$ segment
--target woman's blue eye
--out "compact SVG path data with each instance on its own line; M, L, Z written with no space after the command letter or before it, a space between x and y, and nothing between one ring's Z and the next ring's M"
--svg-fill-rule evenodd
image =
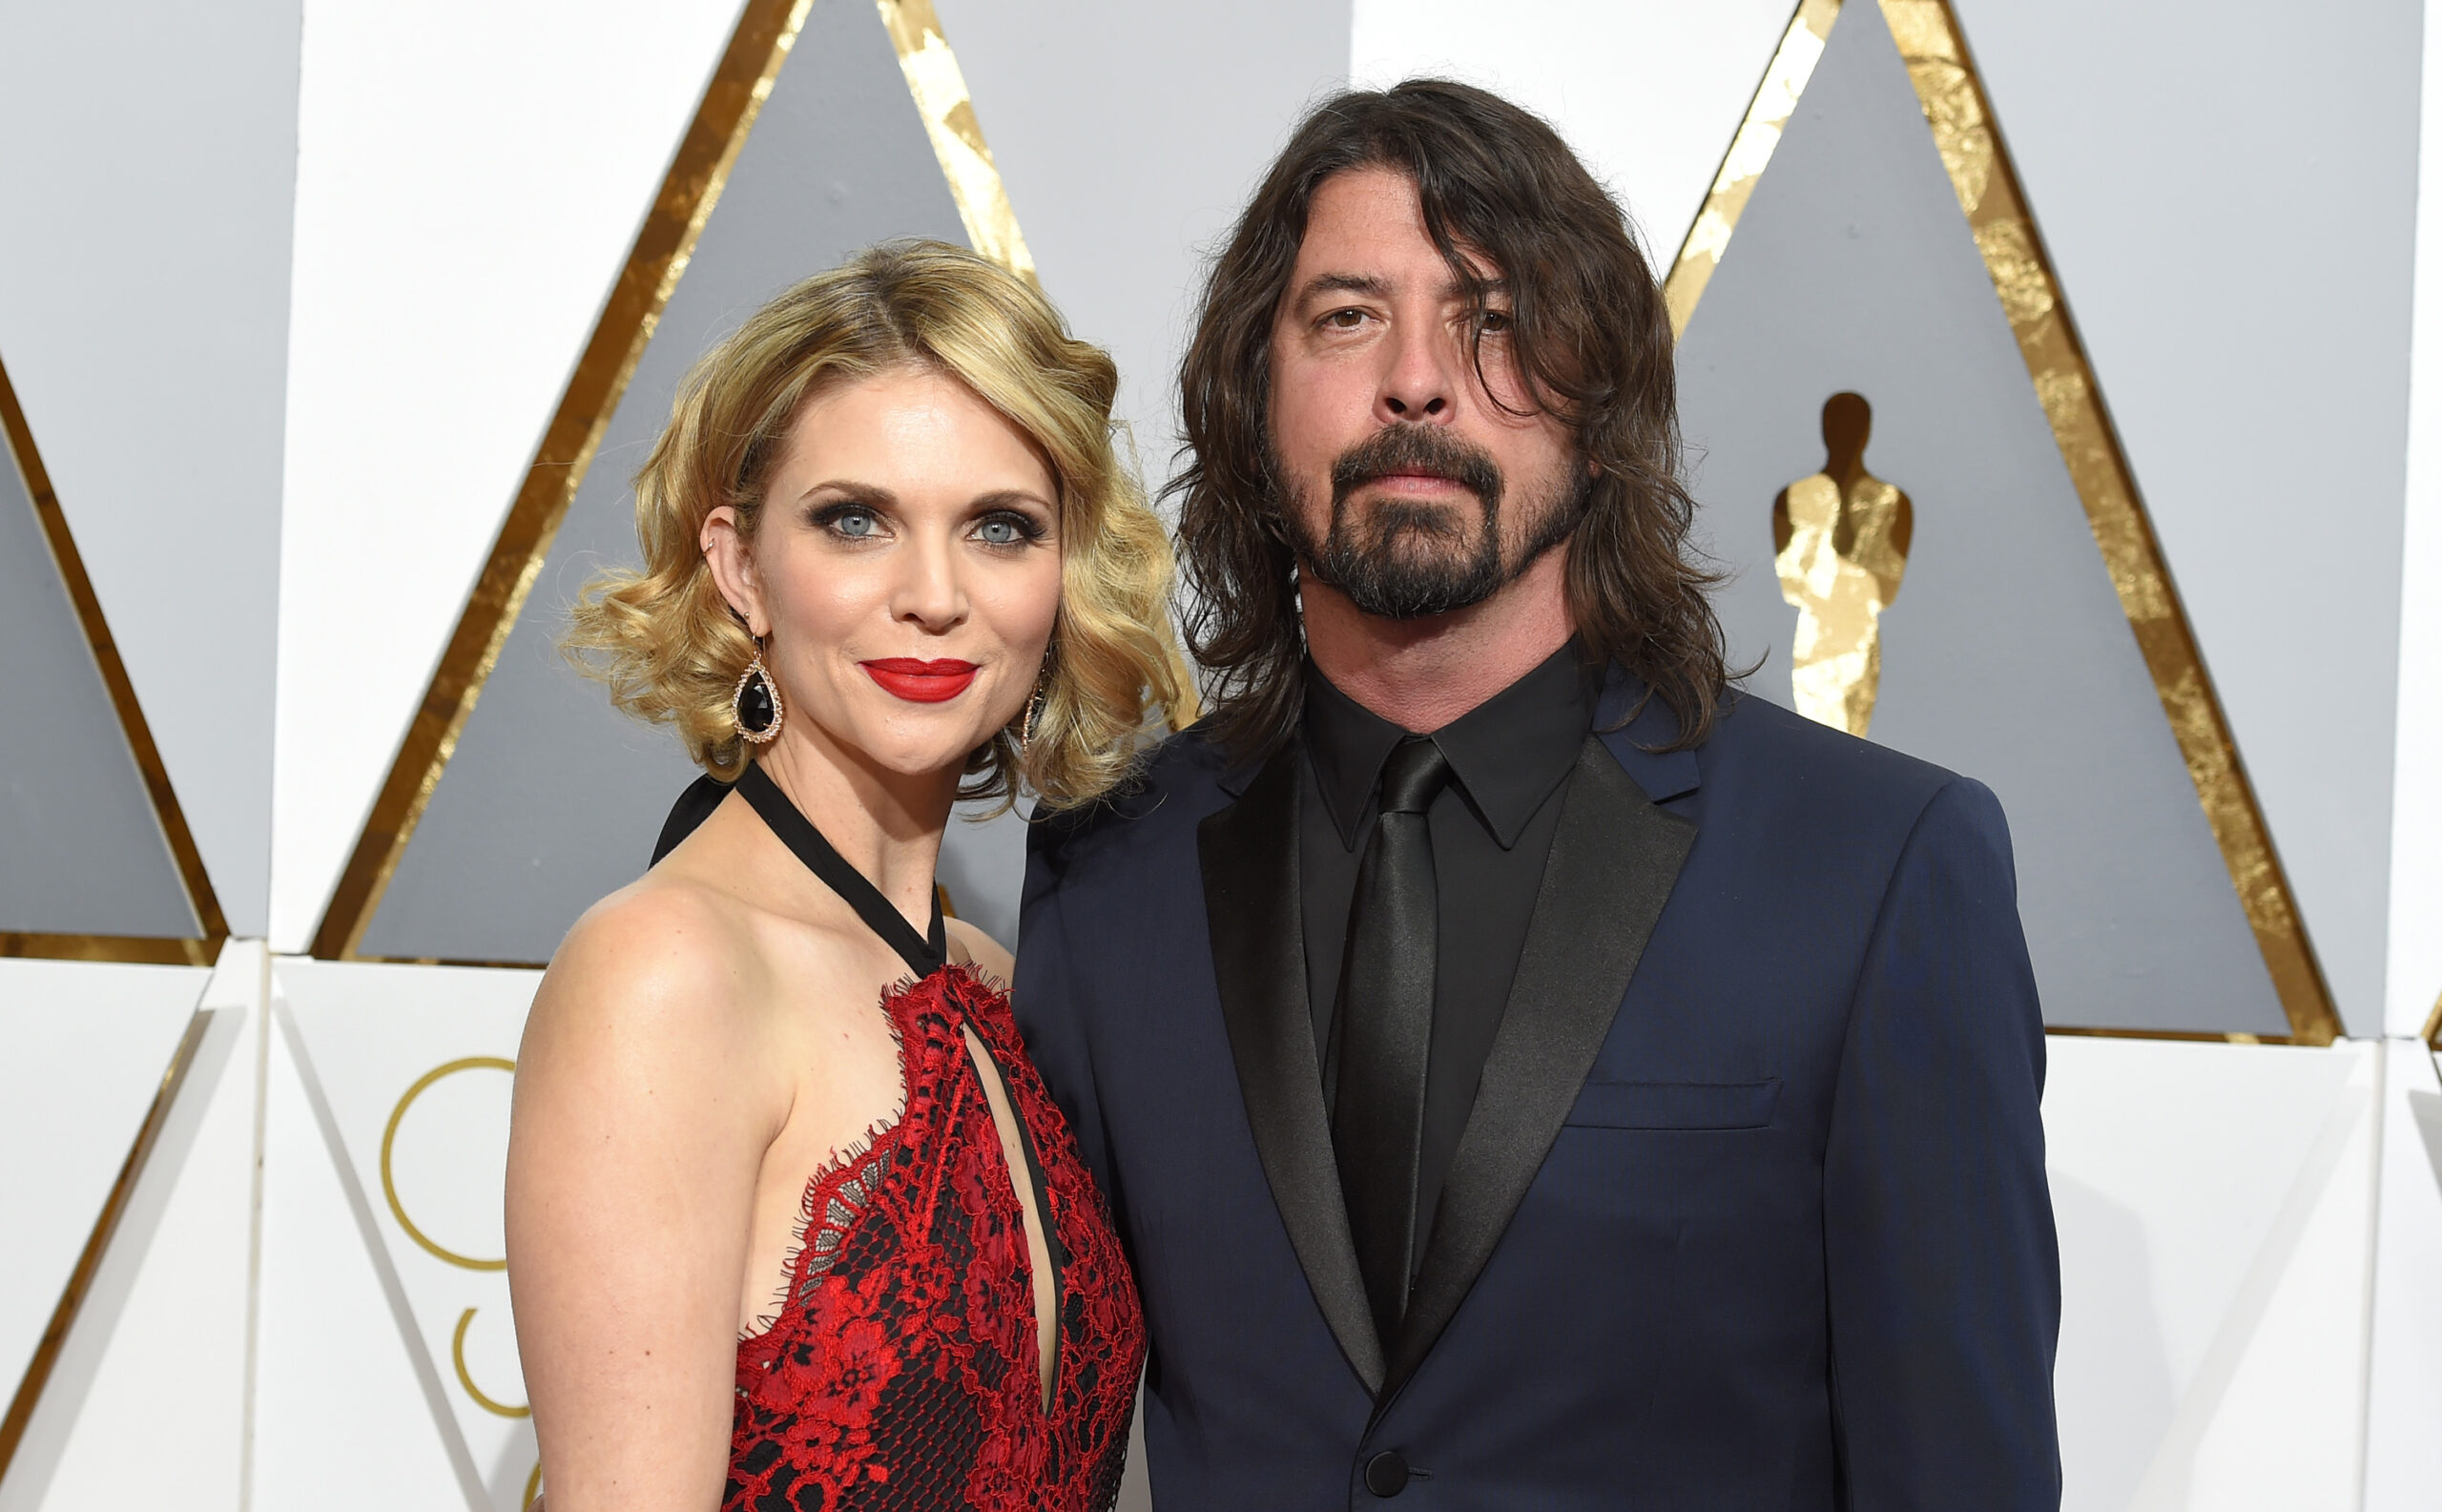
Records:
M861 509L850 509L836 515L831 522L832 528L842 535L854 538L864 538L873 534L878 523L871 512Z
M1023 524L1017 520L1004 516L985 519L977 528L979 538L985 544L993 546L1013 546L1023 544L1031 536Z

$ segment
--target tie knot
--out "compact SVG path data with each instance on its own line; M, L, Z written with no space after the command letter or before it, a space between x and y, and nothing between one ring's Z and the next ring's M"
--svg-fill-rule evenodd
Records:
M1380 809L1382 813L1423 814L1452 775L1449 763L1435 741L1425 736L1411 736L1394 748L1383 767Z

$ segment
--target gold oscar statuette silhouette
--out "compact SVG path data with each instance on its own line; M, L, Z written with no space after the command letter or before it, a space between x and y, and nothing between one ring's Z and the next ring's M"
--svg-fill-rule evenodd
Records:
M1790 484L1773 501L1775 563L1785 600L1799 611L1793 647L1791 681L1796 710L1807 717L1864 737L1874 711L1880 670L1879 617L1897 595L1913 535L1913 508L1907 494L1865 470L1863 457L1873 422L1871 404L1857 393L1832 394L1822 410L1822 433L1828 454L1824 470Z

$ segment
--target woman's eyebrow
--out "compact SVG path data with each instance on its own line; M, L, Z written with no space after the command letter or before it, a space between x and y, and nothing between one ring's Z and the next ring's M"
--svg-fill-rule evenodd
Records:
M970 508L983 509L1029 504L1047 510L1053 508L1051 502L1029 490L1014 488L1005 488L986 492L976 497L971 503Z
M852 479L826 479L809 486L798 495L801 501L825 492L842 494L854 502L884 509L895 508L900 501L895 491L885 487Z

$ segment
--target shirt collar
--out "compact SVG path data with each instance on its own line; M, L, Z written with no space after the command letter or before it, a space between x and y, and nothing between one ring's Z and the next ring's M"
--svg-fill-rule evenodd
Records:
M1499 845L1513 847L1525 825L1574 765L1593 719L1597 687L1574 640L1480 706L1433 735L1463 792ZM1327 812L1345 845L1351 849L1371 812L1381 766L1408 732L1364 708L1332 684L1309 659L1302 728Z

